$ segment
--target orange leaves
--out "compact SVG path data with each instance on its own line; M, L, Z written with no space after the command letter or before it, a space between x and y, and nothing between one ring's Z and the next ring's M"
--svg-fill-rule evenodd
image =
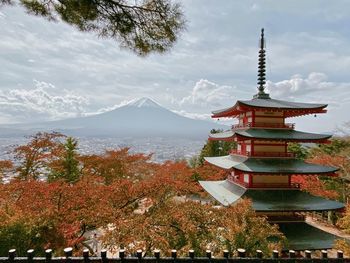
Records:
M191 201L191 196L201 190L197 184L198 179L214 180L224 178L224 172L212 166L206 165L190 169L186 161L168 161L162 164L152 163L150 155L130 153L128 148L108 151L101 155L84 155L72 154L66 158L66 163L73 160L79 170L79 177L73 181L59 176L51 181L38 181L44 169L64 172L64 166L58 160L67 153L60 140L60 135L38 134L28 144L17 148L16 152L20 165L18 170L22 176L6 184L0 184L0 240L2 226L13 226L28 234L26 246L41 247L50 247L60 251L64 246L74 246L77 250L84 246L84 234L91 230L98 230L103 236L103 242L111 247L128 247L131 251L141 247L149 253L155 248L167 251L172 247L184 252L191 248L201 252L208 248L217 251L227 248L232 249L240 245L253 250L267 245L266 237L277 232L275 228L267 224L265 218L257 218L248 201L241 202L237 206L221 209ZM241 237L249 234L248 243ZM3 167L9 167L7 163L3 163Z
M185 161L180 161L176 162L172 161L166 161L156 169L155 174L152 179L155 185L161 189L158 190L163 191L167 189L171 191L177 195L182 195L191 193L196 192L196 183L192 177L193 173L192 169L190 169Z
M110 184L115 180L123 178L128 179L135 180L148 177L152 172L152 167L156 165L150 162L151 155L137 154L129 154L129 148L123 148L119 150L113 150L107 151L102 155L95 155L81 156L80 160L83 165L82 171L83 175L91 175L100 176L104 179L106 184Z
M339 193L334 190L327 190L326 185L324 181L320 180L318 176L308 176L299 175L295 176L292 176L292 182L295 183L299 184L301 189L310 193L314 195L323 197L331 199L338 199L339 197Z
M13 168L13 162L9 160L0 160L0 175L4 174L2 173L8 170ZM1 179L1 175L0 177Z
M312 158L307 160L308 162L316 164L325 165L330 166L337 167L340 165L345 165L343 164L347 161L345 157L343 156L338 155L334 156L320 153L318 154Z
M197 172L200 178L200 180L206 180L210 181L221 180L225 179L227 175L227 171L226 171L215 166L207 163L205 162L204 164L198 167L196 167L195 172Z
M267 251L270 244L267 240L267 237L272 236L282 238L276 227L270 225L265 218L257 217L250 205L249 201L243 201L234 206L226 208L216 208L210 205L204 205L199 202L169 199L167 201L154 203L152 207L145 213L130 216L126 216L114 222L113 227L105 229L104 243L112 247L125 246L130 253L134 252L138 249L143 249L146 253L150 254L154 248L161 249L166 255L173 248L177 249L180 255L186 255L189 249L193 249L198 253L207 249L211 249L214 253L218 253L224 249L229 249L231 252L238 247L243 247L247 248L248 253L255 253L255 249L262 249Z
M19 146L14 149L15 158L20 164L16 169L21 179L30 180L34 180L38 179L45 169L47 164L58 155L63 149L62 144L59 143L60 138L64 137L64 135L57 133L37 133L36 135L32 136L30 141L28 144Z

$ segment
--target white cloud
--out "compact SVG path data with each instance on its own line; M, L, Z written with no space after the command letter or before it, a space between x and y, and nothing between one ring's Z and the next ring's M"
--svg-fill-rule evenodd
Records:
M50 83L42 82L34 80L34 88L30 89L14 89L7 91L0 91L0 111L3 116L9 116L2 121L7 120L7 122L34 122L59 119L64 118L79 116L85 111L85 107L89 104L89 100L86 97L78 95L66 90L60 90Z
M187 112L183 110L173 110L171 111L182 116L187 117L193 119L205 120L209 121L213 119L211 119L211 114L208 113L208 114L195 113Z
M207 106L220 106L223 98L232 97L235 89L230 86L221 86L215 83L209 81L205 79L200 79L195 85L192 90L191 94L185 97L180 101L180 105L186 105L190 104L191 105L202 106L206 107Z
M271 93L273 97L288 99L292 99L300 97L304 97L311 93L334 94L335 91L347 91L350 87L350 83L342 83L332 82L328 81L327 75L323 73L311 72L305 79L300 74L292 76L289 80L285 80L278 82L274 83L270 81L267 81L267 88Z

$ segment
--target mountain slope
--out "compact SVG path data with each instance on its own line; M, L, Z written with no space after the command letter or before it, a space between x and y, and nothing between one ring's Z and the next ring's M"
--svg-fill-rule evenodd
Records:
M152 100L147 98L141 98L117 109L100 114L84 117L74 118L31 125L27 127L36 130L53 130L77 136L102 136L123 137L127 136L138 137L149 137L153 136L162 137L178 137L202 139L206 138L211 129L216 128L226 129L229 127L222 125L218 125L212 122L192 119L181 116L161 106Z

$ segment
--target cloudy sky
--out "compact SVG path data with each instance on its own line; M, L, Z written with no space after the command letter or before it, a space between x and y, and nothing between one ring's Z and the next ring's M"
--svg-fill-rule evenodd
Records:
M256 92L257 55L260 30L264 26L267 40L267 68L268 88L272 98L304 102L329 103L328 114L315 118L310 116L289 121L297 123L299 129L324 132L334 131L337 127L350 120L349 114L350 108L350 1L249 1L182 0L182 4L187 21L187 29L170 53L142 58L127 50L120 49L117 43L110 40L100 39L89 33L82 33L63 23L48 22L41 18L28 15L19 7L3 7L0 11L0 123L8 123L59 119L106 111L137 97L150 97L162 105L181 114L195 118L210 118L210 111L233 105L237 99L250 99Z

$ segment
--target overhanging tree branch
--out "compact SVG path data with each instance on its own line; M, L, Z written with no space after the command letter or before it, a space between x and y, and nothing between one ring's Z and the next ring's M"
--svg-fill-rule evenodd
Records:
M99 36L103 38L110 38L116 40L122 47L127 48L140 55L146 55L153 52L166 52L173 46L181 32L185 29L185 21L181 7L178 3L172 3L173 0L142 0L134 4L129 4L129 2L124 0L19 0L19 3L24 6L28 13L38 16L41 16L49 20L61 20L75 27L79 30L85 32L94 32ZM7 0L0 0L0 5L11 5L15 1Z

